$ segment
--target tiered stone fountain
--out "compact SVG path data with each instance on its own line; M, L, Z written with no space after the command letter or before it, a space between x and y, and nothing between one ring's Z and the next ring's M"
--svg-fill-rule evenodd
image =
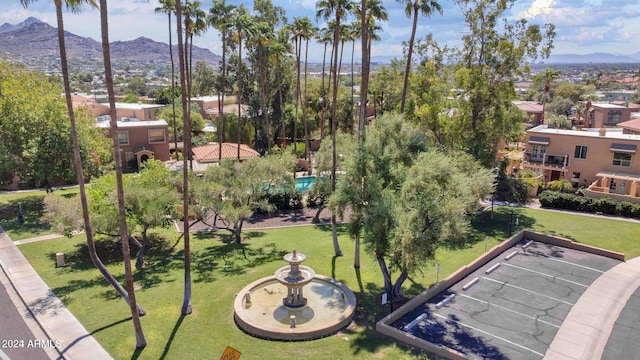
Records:
M289 340L308 340L323 337L339 331L350 323L355 311L356 302L355 295L348 287L326 276L316 275L314 269L299 265L306 260L306 255L294 251L282 257L289 265L278 269L273 276L260 279L246 286L236 297L234 304L234 315L237 325L247 333L266 339Z

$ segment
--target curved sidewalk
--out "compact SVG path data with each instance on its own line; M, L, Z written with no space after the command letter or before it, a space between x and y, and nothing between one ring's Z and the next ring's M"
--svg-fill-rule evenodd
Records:
M64 305L40 277L7 234L0 226L0 271L4 271L24 304L29 310L30 314L24 314L24 316L33 316L52 343L59 342L60 346L57 349L59 359L66 359L70 360L81 359L111 360L113 359Z
M583 294L578 301L572 308L562 324L548 350L545 355L544 359L549 360L569 359L582 360L601 359L610 335L619 316L631 296L640 286L640 256L620 264L611 269L597 279Z

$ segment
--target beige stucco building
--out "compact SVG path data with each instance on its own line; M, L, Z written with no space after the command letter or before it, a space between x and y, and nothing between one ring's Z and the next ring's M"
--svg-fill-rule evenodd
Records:
M589 131L581 130L572 130L552 129L543 124L527 131L525 153L522 166L544 176L545 182L561 179L566 179L570 181L576 186L588 186L587 195L595 198L607 195L620 201L627 201L640 203L640 156L636 156L637 150L640 143L640 135L623 133L621 129L603 128Z

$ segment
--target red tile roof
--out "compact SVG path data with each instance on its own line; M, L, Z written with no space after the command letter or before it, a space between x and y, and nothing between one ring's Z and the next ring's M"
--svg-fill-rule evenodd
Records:
M622 128L631 130L636 132L640 131L640 118L633 118L633 119L623 122L618 123L617 126Z
M212 143L206 145L192 148L194 159L203 162L217 162L219 157L218 155L219 147L219 143ZM237 159L238 147L237 143L222 143L222 159ZM259 153L247 145L243 144L240 144L240 160L247 159L252 157L259 156Z

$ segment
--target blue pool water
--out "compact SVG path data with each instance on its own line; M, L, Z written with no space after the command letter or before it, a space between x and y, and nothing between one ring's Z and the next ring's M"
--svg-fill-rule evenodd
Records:
M305 193L309 191L310 190L313 183L315 182L316 178L315 176L305 176L301 177L297 177L295 187L297 191L301 193Z

